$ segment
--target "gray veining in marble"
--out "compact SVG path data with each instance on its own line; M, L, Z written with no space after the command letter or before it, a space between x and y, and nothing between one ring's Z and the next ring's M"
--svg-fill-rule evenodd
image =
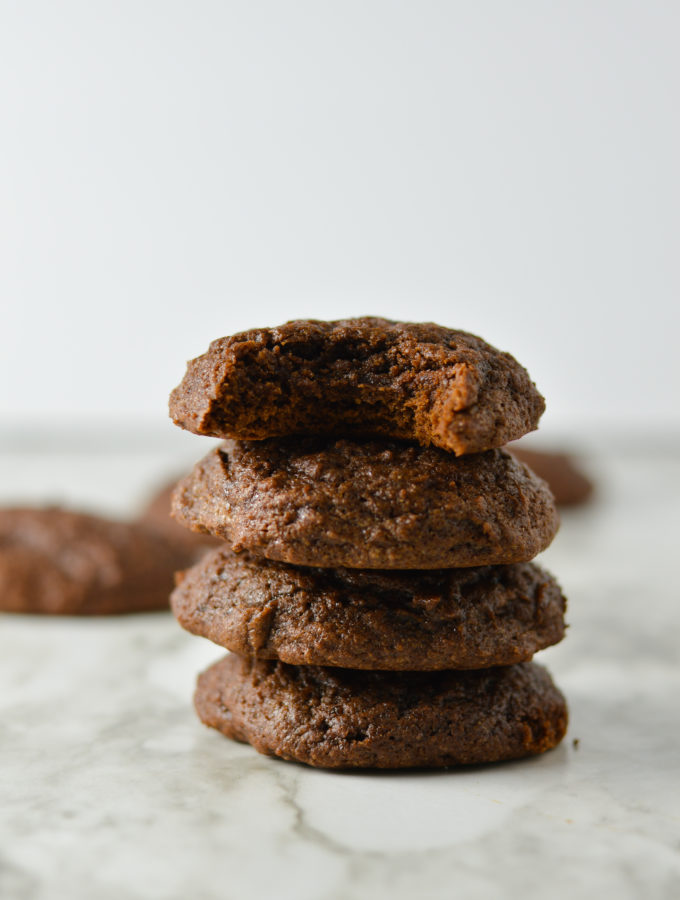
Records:
M219 648L183 633L167 614L89 621L0 616L0 896L3 900L196 898L270 897L295 900L344 900L348 898L558 898L615 896L619 899L680 897L680 707L678 545L680 534L680 462L670 458L620 458L591 460L601 485L598 500L591 507L565 514L561 533L542 559L559 577L570 599L570 630L564 644L540 654L567 695L572 712L568 737L558 750L529 761L454 771L369 774L328 773L267 759L200 726L190 705L196 672L221 655ZM115 466L107 490L121 509L124 479L134 482L133 458Z

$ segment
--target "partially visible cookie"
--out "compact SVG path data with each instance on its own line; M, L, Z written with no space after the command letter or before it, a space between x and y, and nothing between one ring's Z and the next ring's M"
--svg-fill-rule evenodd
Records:
M298 320L276 328L255 329L214 341L206 353L190 362L183 380L170 396L170 413L176 425L198 434L244 439L259 439L297 434L342 434L349 437L377 436L412 440L426 446L431 444L460 455L496 448L535 429L546 404L528 375L511 355L499 351L474 335L429 323L406 323L371 317L334 321Z
M186 568L199 560L210 550L222 545L222 541L207 534L193 532L182 526L171 516L171 498L177 483L176 479L157 490L143 509L137 520L141 524L157 532L164 537L177 552L177 569Z
M201 721L231 738L252 744L259 752L320 767L337 768L365 767L386 768L459 765L499 761L542 753L557 745L566 732L568 714L565 700L545 669L531 662L486 670L430 672L373 672L288 665L230 655L200 675L194 701Z
M245 656L281 660L290 664L334 666L358 669L419 670L478 668L512 664L530 659L535 652L563 639L565 600L554 578L533 564L422 571L392 571L295 567L233 552L226 547L209 554L192 569L178 575L178 583L170 602L179 623L187 630Z
M594 489L592 483L578 467L573 457L564 453L551 452L532 450L513 444L506 448L518 459L526 465L548 484L557 504L565 506L581 504L587 501L591 496Z
M139 525L111 520L57 508L0 508L0 611L61 615L95 615L118 614L167 608L177 556L175 550L160 536Z
M294 564L326 567L423 569L500 564L531 560L550 543L558 527L557 513L547 486L504 450L457 458L442 450L389 441L356 442L330 438L297 438L231 442L211 452L178 486L173 497L173 515L192 530L207 532L230 542L236 551L249 550L255 555Z

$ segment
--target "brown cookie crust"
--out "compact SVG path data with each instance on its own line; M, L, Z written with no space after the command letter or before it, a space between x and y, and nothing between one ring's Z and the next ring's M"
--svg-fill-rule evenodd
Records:
M428 767L493 762L542 753L557 745L566 732L568 714L565 700L545 669L530 662L513 666L460 672L372 672L316 667L301 667L229 655L200 675L194 701L200 720L229 737L252 744L259 752L320 767L335 768L365 767L378 768Z
M175 550L160 536L139 525L111 520L54 507L50 508L0 508L0 611L60 615L104 615L167 609L177 557Z
M245 549L258 556L300 565L331 567L398 569L429 569L515 563L530 560L549 545L558 527L557 514L548 487L513 457L500 449L458 458L438 449L387 441L356 442L326 438L294 438L252 442L230 442L210 453L178 486L173 497L173 516L192 530L207 532L230 542L237 552Z
M561 506L571 506L583 503L590 499L594 489L593 484L579 468L574 458L565 453L531 450L523 446L511 445L506 448L518 459L526 465L537 475L547 483L555 498L556 503Z
M207 352L190 362L183 380L170 396L170 414L175 424L197 434L244 439L259 439L297 434L342 434L353 438L374 436L412 440L426 446L431 444L461 455L499 447L535 429L546 404L528 375L510 354L498 351L477 336L430 323L406 323L371 317L335 321L297 320L276 328L255 329L214 341Z
M293 665L315 665L378 670L421 670L484 668L529 660L535 652L563 639L565 600L554 578L534 564L420 571L301 568L232 552L226 547L208 554L196 567L178 575L178 585L171 597L172 610L183 628L241 655L266 659L278 659Z

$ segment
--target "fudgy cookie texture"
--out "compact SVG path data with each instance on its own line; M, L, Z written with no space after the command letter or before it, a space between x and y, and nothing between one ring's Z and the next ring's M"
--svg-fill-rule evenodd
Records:
M276 328L255 329L215 340L205 354L189 362L183 381L170 395L170 413L176 425L198 434L241 439L260 439L297 434L341 434L351 437L379 436L412 440L426 446L432 444L459 455L497 448L535 428L546 404L526 372L509 353L500 352L475 335L429 323L406 323L366 317L336 321L298 320Z
M300 565L349 568L422 569L475 566L529 561L551 542L559 523L549 488L507 452L499 450L458 458L437 448L381 440L362 442L320 437L229 442L211 452L175 490L172 514L190 529L207 532L230 542L235 551L248 550L258 556Z
M584 503L592 496L594 488L592 483L578 467L573 457L564 453L530 450L523 446L510 445L507 449L518 459L524 463L548 484L557 504L563 506L570 506Z
M567 729L567 704L545 669L532 663L489 669L454 672L372 672L316 667L290 666L280 662L250 660L233 654L213 665L199 677L195 703L201 721L229 737L252 744L259 752L320 767L337 768L365 767L392 768L457 765L499 761L541 753L557 745Z
M421 670L481 668L528 661L536 651L563 639L565 600L554 578L533 564L422 571L392 571L295 567L233 552L226 547L209 554L192 569L178 575L178 585L171 598L172 609L182 627L244 656L280 660L295 665L316 665L379 670Z
M194 564L204 556L209 551L221 545L222 541L209 535L191 531L179 525L171 515L171 500L177 479L172 482L163 486L151 497L148 503L143 509L137 521L143 525L165 537L171 546L175 549L177 557L176 569L181 569Z
M0 508L0 610L5 612L74 615L101 615L167 609L177 555L174 549L160 536L139 525L111 520L57 508Z

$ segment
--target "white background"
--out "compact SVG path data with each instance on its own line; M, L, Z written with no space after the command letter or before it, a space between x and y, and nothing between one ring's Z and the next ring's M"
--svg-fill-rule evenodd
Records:
M544 434L563 429L585 442L597 429L640 437L647 452L666 433L679 435L680 0L411 0L111 2L104 0L0 0L0 490L3 502L54 501L128 516L155 479L176 472L174 442L186 440L186 468L210 445L168 425L166 395L182 375L185 361L222 333L305 315L328 317L373 312L464 327L515 353L548 397ZM183 633L168 617L75 620L5 616L0 631L0 796L0 896L79 900L128 897L398 897L655 898L678 896L678 617L677 576L679 457L628 454L628 440L591 459L598 501L564 514L562 531L544 557L569 596L569 639L544 654L571 707L570 733L559 749L534 761L453 774L348 777L283 765L200 728L190 707L193 673L219 649ZM127 426L110 454L4 451L5 435L32 432L42 440L74 420L80 434L102 420L149 423L173 445L171 452L122 453L138 432Z
M517 355L549 401L544 426L590 429L612 423L638 433L680 430L678 339L680 320L679 212L680 4L673 2L474 1L245 2L11 2L0 0L0 295L1 303L0 418L44 429L49 418L137 417L165 423L167 393L183 375L184 363L219 335L302 316L325 318L371 313L467 328Z

